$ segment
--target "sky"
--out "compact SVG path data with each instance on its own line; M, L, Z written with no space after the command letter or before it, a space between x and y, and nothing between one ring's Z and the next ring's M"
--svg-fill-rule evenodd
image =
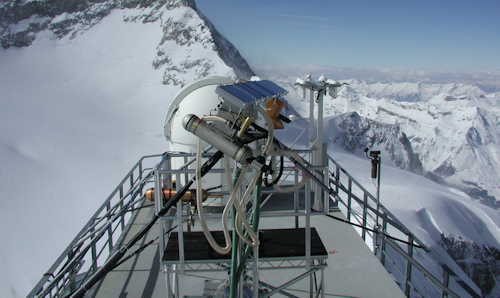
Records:
M198 7L227 39L232 42L252 67L320 65L341 67L434 69L453 70L500 70L500 1L395 1L344 1L330 0L308 1L273 0L269 1L195 0Z

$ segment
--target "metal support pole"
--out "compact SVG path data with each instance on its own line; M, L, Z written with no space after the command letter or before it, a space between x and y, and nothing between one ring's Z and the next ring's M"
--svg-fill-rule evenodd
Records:
M185 273L185 263L184 246L183 227L182 206L182 200L177 201L177 214L178 232L179 254L180 273L183 274ZM180 183L176 183L176 191L179 192L181 188ZM180 181L180 176L181 175L177 174L178 181Z
M96 243L92 244L91 252L92 260L92 271L93 273L97 272L98 266L97 262L93 262L97 259L97 254ZM95 237L95 235L91 237L91 240L92 242ZM91 232L94 232L95 230L94 226L91 230Z
M169 266L166 265L165 264L163 269L165 278L166 286L167 297L170 298L172 297L172 292L170 284L170 279Z
M448 288L449 286L449 272L448 274L447 270L443 269L443 282L444 286ZM448 297L447 293L445 293L442 289L441 292L441 296L444 297Z
M381 241L380 260L381 264L385 266L385 261L386 245L386 241L385 237L382 237ZM384 217L382 224L382 230L384 233L384 235L387 230L387 222Z
M380 204L380 181L381 163L381 159L379 156L376 160L376 161L378 165L377 172L377 177L376 198L376 211L377 209L376 218L376 223L375 230L380 230L379 220ZM374 242L374 254L377 255L378 243L378 233L374 233L374 238L373 236Z
M180 297L179 280L178 281L179 275L179 273L177 271L177 265L174 264L173 267L174 272L173 273L174 292L174 297Z
M364 229L367 225L367 213L368 197L366 193L364 193L363 205L362 224L363 227L362 232L362 238L365 242L366 238L366 229Z
M348 195L347 202L347 220L350 221L351 221L351 213L352 195L352 182L351 178L348 178L348 192L347 197Z
M380 184L381 176L380 178L381 172L381 157L379 157L377 161L378 165L377 186L376 201L377 199L377 211L379 211L380 197ZM377 216L377 225L378 223L378 214Z
M320 285L321 297L324 298L325 298L325 285L324 272L324 268L325 267L321 268L321 287Z
M111 223L108 228L107 230L108 236L108 247L110 254L111 254L113 247L114 243L113 238L113 224ZM106 205L106 210L108 213L111 208L111 202L108 202L107 207Z
M258 256L259 251L259 247L254 247L253 250L253 297L259 297L259 273L258 264L259 254Z
M318 114L317 119L318 117L316 142L317 154L317 161L319 163L314 165L324 165L323 162L323 138L322 140L323 132L323 114L324 106L323 101L324 89L322 89L317 91L318 93Z
M120 221L121 231L123 231L125 227L125 212L121 217ZM123 184L122 184L119 189L119 197L122 198L123 198ZM123 200L121 200L120 203L120 209L123 208L124 204Z
M294 194L294 210L297 214L298 213L299 209L300 198L299 189L295 189ZM294 176L295 181L295 185L298 185L299 182L298 177L298 173L299 172L295 171ZM298 229L299 227L299 216L297 215L295 217L295 228Z
M411 289L410 285L411 277L412 264L409 259L408 261L407 259L406 265L405 284L405 295L410 298L410 293ZM413 258L413 247L412 242L413 244L413 237L410 235L408 235L408 242L411 243L408 247L407 253L410 258Z
M312 89L310 89L310 103L309 110L310 108L309 115L309 143L310 149L313 149L314 143L314 95L315 91ZM310 164L313 164L313 159L311 156L311 160L308 161L312 163Z
M311 245L310 240L311 236L310 225L311 201L311 180L308 180L305 186L305 192L306 190L305 197L305 249L306 257L306 269L309 270L311 269Z
M317 91L318 116L317 114L317 126L316 145L314 153L314 161L313 165L318 166L325 166L323 155L324 150L322 138L323 134L323 108L324 110L323 100L324 88ZM324 192L319 185L315 185L314 190L314 199L313 210L319 211L323 209L322 196Z
M335 188L335 192L338 193L339 193L339 189L340 175L340 170L338 166L336 166L335 181L337 182Z

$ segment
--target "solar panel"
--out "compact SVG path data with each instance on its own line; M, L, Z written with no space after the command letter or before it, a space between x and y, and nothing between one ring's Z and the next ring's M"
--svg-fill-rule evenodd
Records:
M274 83L267 80L261 81L251 81L226 85L221 85L216 88L216 93L226 100L227 100L234 104L240 108L250 105L259 104L264 103L278 96L286 94L287 91Z

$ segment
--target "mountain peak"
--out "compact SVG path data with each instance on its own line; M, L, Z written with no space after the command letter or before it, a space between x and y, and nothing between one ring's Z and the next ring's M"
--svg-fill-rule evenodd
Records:
M200 53L213 51L223 62L227 66L233 69L236 77L246 79L250 78L254 74L245 60L231 43L224 38L197 8L193 0L142 0L102 1L80 0L58 1L3 1L0 7L0 45L4 48L30 46L34 41L42 36L55 40L67 39L72 40L97 25L114 11L119 10L123 11L123 22L154 23L161 26L164 34L156 43L157 55L151 63L155 69L164 68L163 84L184 85L194 79L212 74L213 70L216 66L213 58L205 57L200 59ZM174 57L178 46L187 48L182 52L182 63L174 63L179 59ZM198 76L194 78L184 76L194 71Z

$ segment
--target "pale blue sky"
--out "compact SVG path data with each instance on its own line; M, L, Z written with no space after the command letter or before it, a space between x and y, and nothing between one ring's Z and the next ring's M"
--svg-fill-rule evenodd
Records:
M271 0L265 1L196 0L197 6L226 38L234 44L252 67L271 66L301 66L310 64L341 67L438 69L453 70L500 70L500 1L394 1L377 1L323 0L319 1Z

